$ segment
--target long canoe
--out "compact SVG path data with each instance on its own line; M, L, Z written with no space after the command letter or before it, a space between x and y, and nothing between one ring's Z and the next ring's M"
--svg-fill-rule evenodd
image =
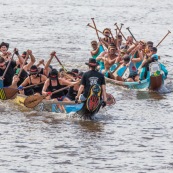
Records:
M106 77L106 81L113 84L125 87L131 89L145 89L156 90L160 88L164 82L164 78L162 73L161 70L160 66L158 62L154 62L149 65L149 71L147 71L146 79L144 79L139 82L132 82L122 81L111 79ZM123 76L125 77L129 75L129 71L126 69L128 68L122 65L117 66L117 67L112 74L115 78L118 78L120 75L122 80Z
M159 89L164 82L163 78L162 80L162 75L151 77L149 73L148 72L147 78L139 82L130 82L122 81L114 80L109 78L105 78L106 80L106 82L108 82L112 84L122 86L129 89L144 89L155 90Z
M91 112L86 108L86 106L85 102L83 103L76 103L73 101L66 101L48 100L44 100L39 104L38 104L34 109L38 111L45 111L57 113L66 113L68 114L72 112L72 113L76 113L80 116L84 117L85 118L90 118L96 113L99 111L100 107L98 107L95 111ZM27 96L19 94L18 94L13 101L17 104L23 106L24 106L24 102Z

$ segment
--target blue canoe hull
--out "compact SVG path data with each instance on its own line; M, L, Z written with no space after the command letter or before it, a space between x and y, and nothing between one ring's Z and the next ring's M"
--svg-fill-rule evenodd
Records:
M78 104L70 105L63 105L64 109L65 109L65 113L71 113L71 112L75 113L80 110L81 110L84 104L82 103ZM60 112L64 112L59 108L58 108L57 104L52 104L51 107L51 112L59 113Z
M86 104L84 103L75 103L74 101L64 102L58 102L58 104L52 100L44 100L39 104L34 108L34 109L38 111L45 111L57 113L65 113L67 114L72 113L76 113L81 116L83 116L89 118L93 116L93 115L99 111L100 107L93 112L89 112L86 108ZM19 94L18 94L13 101L15 103L21 106L25 107L24 104L24 102L27 96L26 96ZM27 109L29 109L28 107Z
M159 89L164 82L164 79L163 81L162 76L155 77L155 80L151 79L153 80L151 81L150 75L149 77L148 75L146 79L139 82L128 82L115 80L108 78L106 78L106 81L115 85L123 86L123 87L131 89L148 89L155 90ZM156 85L151 82L154 81L154 82L158 81L158 82L157 86L152 86L154 85Z

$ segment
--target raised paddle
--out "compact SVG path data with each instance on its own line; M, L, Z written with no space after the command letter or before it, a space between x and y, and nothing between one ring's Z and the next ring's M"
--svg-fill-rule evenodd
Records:
M94 29L95 31L95 27L94 27L90 24L89 23L86 25ZM97 33L98 32L104 35L102 31L101 33L101 31L97 29Z
M62 64L58 57L55 55L55 57L64 70L66 73L67 71L63 65Z
M126 41L127 41L126 37L124 35L121 31L117 24L118 23L113 24L117 27L119 33L121 33L121 34Z
M74 82L74 78L67 74L67 70L65 68L62 64L58 57L55 55L55 57L64 70L64 76L68 77L68 78L73 80Z
M100 38L98 33L97 28L95 23L94 18L91 18L92 22L93 22L96 33L98 39L104 51L105 51L104 47L103 46Z
M168 32L163 38L157 45L156 47L158 47L168 35L168 34L172 33L168 30Z
M96 30L95 27L88 23L87 26L88 26L94 29L95 30ZM101 33L103 35L105 34L101 31L97 29L97 32ZM109 38L110 38L110 37L109 36Z
M122 30L122 28L124 24L122 23L121 22L120 30ZM118 34L119 34L119 33L118 32Z
M115 40L111 31L110 29L110 33L114 43L116 46L117 50L119 50L118 45L116 42L116 40ZM117 40L118 40L118 39L117 38Z
M130 28L129 27L125 28L128 30L130 34L136 42L137 42L137 41L134 36L130 30Z
M25 99L24 104L27 108L33 108L37 106L43 99L47 97L47 95L31 95L33 96L29 96ZM60 89L53 92L51 93L54 94L69 88L70 87L75 85L81 81L79 81L74 84L72 84Z
M97 29L94 19L95 18L91 18L92 22L93 22L96 33L97 36L99 41L100 41L100 40Z

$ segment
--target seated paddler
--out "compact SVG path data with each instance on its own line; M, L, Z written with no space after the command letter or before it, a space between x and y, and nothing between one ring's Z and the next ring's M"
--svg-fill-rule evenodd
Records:
M125 55L123 58L124 61L123 66L123 67L119 69L117 73L118 75L117 81L118 80L129 82L139 81L139 78L138 71L135 65L131 60L130 62L130 57L129 55Z
M103 76L109 77L111 72L115 70L113 69L116 69L117 66L120 61L120 57L118 56L117 49L115 44L110 44L108 48L108 51L106 52L101 53L96 59L98 61L102 61L104 64L104 69L100 68L100 72L103 74L105 75Z
M31 66L30 70L29 75L18 88L22 94L23 92L21 91L25 88L23 87L29 86L27 87L31 86L33 86L29 88L24 90L24 94L27 95L34 95L32 94L38 95L42 94L42 91L43 85L47 78L45 75L39 74L39 71L36 65L32 65L34 66Z
M142 80L146 78L147 76L147 72L149 72L149 64L151 64L153 62L158 62L160 58L159 57L157 54L157 49L156 47L152 47L150 50L150 52L146 58L143 62L141 66L142 67L141 69L140 76L140 80ZM163 79L167 78L168 72L166 68L163 64L159 62L160 68L163 73Z
M43 87L42 93L43 95L47 95L48 97L45 99L57 99L59 101L70 101L70 99L66 97L66 96L63 90L56 93L53 93L53 92L64 88L64 86L76 84L78 83L78 81L76 82L69 82L71 81L64 79L66 78L62 78L58 76L58 71L56 69L52 69L52 70L49 74L49 76L45 83Z

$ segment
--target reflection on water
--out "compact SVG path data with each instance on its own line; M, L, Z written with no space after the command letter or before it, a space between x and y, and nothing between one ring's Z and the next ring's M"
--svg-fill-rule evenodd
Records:
M78 124L82 127L80 128L89 132L95 132L95 133L103 131L103 124L99 122L93 121L78 121Z
M165 99L164 95L163 94L156 91L137 91L136 98L139 100L146 99L144 100L148 99L159 100Z

